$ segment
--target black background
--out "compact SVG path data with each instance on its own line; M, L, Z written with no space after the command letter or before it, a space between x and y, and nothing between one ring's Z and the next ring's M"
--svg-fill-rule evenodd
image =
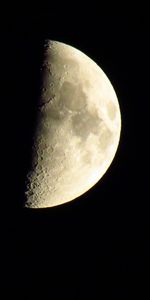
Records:
M5 13L1 28L1 65L2 79L1 120L3 120L1 130L1 143L4 153L1 163L4 168L2 189L3 195L1 201L1 250L2 290L12 292L17 295L28 294L31 289L34 293L47 291L49 297L42 296L43 299L86 299L89 295L90 299L134 299L139 295L144 299L148 299L148 280L149 240L148 175L149 134L148 130L149 102L149 73L148 69L149 57L149 23L145 11L131 12L118 11L114 14L98 7L93 11L79 13L79 8L75 12L73 4L69 11L61 12L61 7L58 14L56 9L43 9L36 11ZM25 175L30 164L30 152L31 142L36 116L36 104L40 83L39 72L43 54L42 47L44 38L56 40L69 44L81 50L99 64L111 81L118 96L122 117L122 127L120 143L115 159L107 172L100 181L88 192L76 200L64 205L50 209L28 210L22 208Z

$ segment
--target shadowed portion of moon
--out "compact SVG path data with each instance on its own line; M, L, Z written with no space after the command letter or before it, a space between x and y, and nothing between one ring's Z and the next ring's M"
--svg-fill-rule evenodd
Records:
M32 161L32 146L36 128L38 113L38 99L40 91L41 79L40 69L43 61L43 39L22 36L13 36L12 40L7 37L5 43L5 66L6 75L4 77L7 83L7 87L5 91L5 97L6 113L9 124L9 141L7 135L7 152L8 150L7 160L10 156L9 168L10 166L9 173L7 169L7 179L9 176L9 187L10 193L4 205L9 209L21 208L24 205L25 197L24 193L26 188L25 183L27 172L31 169Z
M37 208L56 206L72 200L80 196L95 184L103 175L113 160L119 141L121 122L119 106L116 95L108 79L102 70L88 57L78 50L70 46L57 42L47 41L46 43L41 72L42 79L40 96L37 105L37 119L35 131L33 138L31 167L28 173L26 185L26 207Z

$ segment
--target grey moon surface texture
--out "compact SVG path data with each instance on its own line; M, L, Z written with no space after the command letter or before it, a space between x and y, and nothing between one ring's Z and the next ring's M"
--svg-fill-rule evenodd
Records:
M42 75L42 89L38 104L38 115L32 150L32 165L27 176L25 196L26 198L25 207L32 208L43 208L56 206L70 201L78 197L86 192L97 183L107 170L114 158L119 143L121 127L121 117L118 99L110 81L102 70L95 62L82 52L73 47L63 43L55 41L47 40L44 47L44 61L41 69Z

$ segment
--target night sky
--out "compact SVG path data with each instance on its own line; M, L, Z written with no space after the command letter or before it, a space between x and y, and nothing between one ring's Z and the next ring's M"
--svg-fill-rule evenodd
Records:
M94 12L82 14L75 13L72 6L72 15L68 13L56 13L56 10L42 9L38 12L16 13L10 17L7 13L1 26L1 63L2 81L1 118L3 122L1 129L1 146L4 151L1 164L4 168L2 189L3 195L1 199L1 251L2 291L11 291L13 295L27 295L31 289L34 293L47 291L47 298L43 295L42 299L104 299L136 299L138 294L143 299L148 299L148 277L142 280L148 270L149 250L149 209L148 176L149 134L148 130L149 98L149 73L148 69L149 57L149 34L148 19L143 11L131 13L120 13L112 14L97 8ZM31 142L36 120L36 102L39 94L40 82L39 72L43 55L43 42L45 38L52 39L69 44L82 51L94 60L105 72L113 85L119 100L122 118L122 127L120 143L114 160L107 172L103 177L92 189L76 200L61 206L49 209L30 210L22 208L24 200L24 183L26 174L31 162Z

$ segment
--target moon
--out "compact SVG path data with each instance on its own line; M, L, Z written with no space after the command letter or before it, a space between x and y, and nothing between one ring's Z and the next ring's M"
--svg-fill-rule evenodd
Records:
M115 156L119 143L121 127L121 117L119 105L117 97L112 85L102 69L91 59L79 50L69 45L56 41L46 40L44 47L44 58L41 70L42 80L42 91L37 105L38 115L32 150L32 165L27 175L25 195L25 207L32 208L44 208L51 207L66 203L77 198L86 192L98 182L107 170Z

